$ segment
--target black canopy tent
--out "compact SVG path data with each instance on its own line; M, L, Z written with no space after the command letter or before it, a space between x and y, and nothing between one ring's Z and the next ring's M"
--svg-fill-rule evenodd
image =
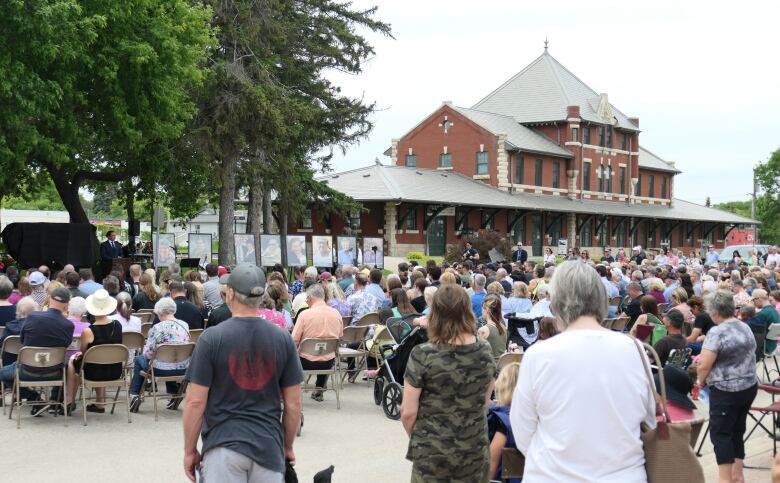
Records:
M94 265L98 251L98 247L96 235L96 227L90 224L78 223L11 223L3 230L1 235L10 255L23 267L37 267L43 263L57 269L69 263L77 267L90 267Z

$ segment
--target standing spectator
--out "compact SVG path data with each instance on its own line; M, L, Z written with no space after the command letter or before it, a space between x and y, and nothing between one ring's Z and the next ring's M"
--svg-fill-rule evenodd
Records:
M522 242L518 241L516 245L516 249L512 252L512 256L511 261L518 263L524 263L528 260L528 255L526 250L524 250Z
M474 292L471 298L472 313L476 315L481 315L483 301L486 295L485 287L487 280L483 274L475 274L473 281L473 290Z
M178 344L190 342L189 328L186 323L175 318L178 307L175 301L168 297L164 297L155 304L155 313L159 318L159 322L150 329L142 354L135 357L133 375L130 388L130 412L137 412L141 404L140 395L144 378L139 372L149 370L149 364L159 346L163 344ZM154 362L155 374L161 376L183 375L189 365L190 359L179 362ZM176 384L167 382L166 387L169 394L175 393L177 389ZM172 399L168 405L170 409L176 401Z
M221 286L218 274L218 266L213 264L207 264L205 269L208 280L203 284L204 294L204 298L211 304L214 309L220 306L224 303L220 294L220 288Z
M436 291L432 301L428 327L429 342L415 347L411 352L405 374L404 396L401 407L401 420L410 440L406 457L412 461L412 482L451 481L486 482L489 478L489 446L486 415L486 406L492 391L496 367L489 345L476 336L476 320L468 295L461 287L447 283Z
M711 267L718 267L718 261L719 255L714 249L714 245L710 244L708 247L708 251L705 257L705 264Z
M562 478L568 481L645 481L647 477L640 431L641 422L655 428L655 401L640 357L644 357L634 340L604 328L600 324L607 312L607 293L595 269L577 261L567 261L558 267L551 281L552 309L566 329L562 333L528 349L523 358L510 412L510 419L517 447L526 457L524 481L554 481ZM611 445L593 444L594 434Z
M256 266L240 265L228 276L226 302L232 308L233 317L204 332L200 338L187 377L189 384L183 419L185 448L184 461L185 472L191 481L196 481L196 472L202 456L202 476L205 481L243 481L280 483L284 481L285 459L295 464L293 445L300 422L302 369L290 335L257 317L265 284L265 274ZM200 451L196 450L199 435L204 443ZM238 367L235 361L241 361L248 367Z
M735 308L733 294L727 290L718 290L706 299L706 309L716 325L708 333L704 341L699 361L697 386L701 387L706 384L710 391L710 435L719 470L719 481L744 481L743 464L745 453L743 438L746 427L746 419L752 403L757 393L757 381L754 355L756 347L755 337L748 325L734 318Z
M171 281L169 285L170 292L170 296L175 302L177 307L176 314L176 319L186 322L190 329L202 329L204 318L200 309L186 298L187 292L183 283L179 281Z
M343 335L343 324L341 316L338 311L325 304L323 288L316 283L306 290L308 308L299 315L292 333L292 338L298 348L305 339L312 338L335 338L340 339ZM310 369L315 370L328 369L334 366L335 360L335 354L318 355L300 354L300 361L304 370ZM311 398L320 402L324 400L323 391L327 382L327 375L318 375L316 379L316 386L319 390L312 391ZM338 381L333 381L332 384L338 384Z

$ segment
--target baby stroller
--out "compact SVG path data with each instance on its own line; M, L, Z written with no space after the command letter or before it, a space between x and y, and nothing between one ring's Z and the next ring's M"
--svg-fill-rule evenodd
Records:
M409 357L413 348L427 341L427 336L424 330L420 327L411 328L410 323L400 318L392 318L387 320L387 330L396 342L393 346L387 345L381 349L384 356L374 383L374 403L381 406L387 417L394 420L400 419L400 407L403 395L403 378Z

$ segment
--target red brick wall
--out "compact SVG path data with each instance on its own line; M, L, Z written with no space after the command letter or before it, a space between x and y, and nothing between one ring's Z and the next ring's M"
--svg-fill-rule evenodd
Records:
M670 174L661 171L649 170L644 168L640 168L639 172L641 176L639 183L641 183L640 193L639 196L644 197L649 197L650 195L649 191L650 177L652 175L654 179L654 192L652 196L654 198L661 198L661 191L662 179L666 179L666 195L664 199L670 199L672 182Z
M467 176L474 176L476 172L476 154L479 150L481 143L488 154L488 164L489 184L497 186L497 157L498 141L497 137L461 115L450 106L444 105L399 141L397 149L397 164L403 166L410 147L417 158L417 167L435 169L439 167L439 155L443 153L443 147L447 146L447 152L453 155L452 169ZM444 119L445 115L453 124L446 134L439 125Z

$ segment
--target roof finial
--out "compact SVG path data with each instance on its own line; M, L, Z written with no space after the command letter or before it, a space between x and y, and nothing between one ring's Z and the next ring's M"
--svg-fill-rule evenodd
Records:
M544 44L544 48L545 54L548 50L548 40L549 39L545 38Z

